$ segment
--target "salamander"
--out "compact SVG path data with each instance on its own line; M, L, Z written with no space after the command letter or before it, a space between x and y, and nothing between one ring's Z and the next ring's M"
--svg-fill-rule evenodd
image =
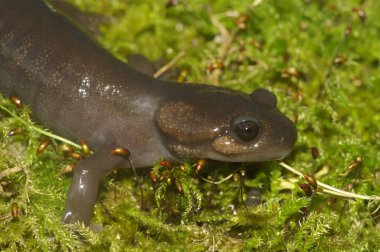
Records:
M109 151L120 146L129 150L131 159L136 168L152 166L156 161L162 159L178 162L203 158L228 162L257 162L281 159L291 153L297 134L295 124L277 109L277 101L275 95L263 88L257 89L250 94L243 93L220 87L202 84L180 84L156 79L130 67L113 56L66 18L40 0L0 0L0 91L5 96L17 95L30 108L34 119L57 134L74 141L85 139L94 151L92 155L78 163L67 197L65 211L61 220L65 223L82 222L88 226L97 197L99 180L116 167L131 167L122 157L111 155Z

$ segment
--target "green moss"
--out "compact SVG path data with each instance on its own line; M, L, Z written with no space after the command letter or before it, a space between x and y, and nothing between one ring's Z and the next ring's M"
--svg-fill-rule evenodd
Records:
M380 196L380 146L379 135L380 115L378 111L380 102L380 20L377 13L380 5L377 1L274 1L184 1L170 9L166 7L167 1L107 1L71 0L82 9L111 17L106 24L101 25L98 41L123 61L132 53L146 54L152 61L162 58L170 60L182 51L186 53L173 70L189 69L187 81L209 83L248 92L262 85L277 94L279 109L292 118L297 117L298 141L292 155L284 160L304 173L314 172L318 179L337 188L344 188L355 181L355 193ZM199 177L221 180L233 172L241 164L209 163L197 176L191 163L176 167L171 171L157 164L153 169L157 176L167 175L155 184L149 177L150 170L140 170L144 195L144 209L140 210L141 195L132 171L121 171L106 178L103 182L93 221L104 225L103 232L95 233L80 225L63 226L59 223L72 174L61 175L61 168L74 161L66 158L57 150L58 142L54 142L42 153L36 156L36 148L44 137L35 131L27 129L23 134L12 137L6 136L11 129L25 126L5 113L1 112L0 130L2 137L0 152L0 172L13 167L22 167L21 171L0 179L4 192L0 197L0 249L14 251L42 250L67 251L73 250L152 251L203 251L207 250L234 251L374 251L380 249L379 213L370 214L379 204L360 200L346 201L317 194L307 198L297 184L306 182L283 170L275 163L242 165L246 173L237 172L233 178L217 185L207 183ZM25 120L29 121L28 110L18 110L3 98L1 104L9 108ZM361 169L347 173L346 167L359 156L364 160ZM231 35L236 34L229 47L225 46L228 40L211 20L215 20ZM258 190L260 205L242 204ZM209 71L208 67L216 60L222 61L224 66L220 71ZM18 218L10 218L12 203L18 203L20 214ZM246 29L239 29L236 20L241 15L247 16ZM318 147L319 155L315 163L310 152L312 146ZM360 18L354 8L362 8L366 14L366 20ZM340 63L332 64L334 57L339 57ZM346 27L352 30L345 39Z

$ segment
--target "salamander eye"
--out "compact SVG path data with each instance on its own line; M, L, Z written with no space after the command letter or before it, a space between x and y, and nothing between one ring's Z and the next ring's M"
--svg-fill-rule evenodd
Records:
M241 140L245 142L247 142L251 141L257 137L259 131L259 127L255 120L252 118L239 117L234 120L233 126L233 130L237 137Z

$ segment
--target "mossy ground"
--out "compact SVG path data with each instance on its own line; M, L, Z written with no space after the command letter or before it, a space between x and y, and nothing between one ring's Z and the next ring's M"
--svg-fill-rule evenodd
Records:
M169 7L167 1L135 1L116 0L112 1L72 0L80 9L112 17L100 29L99 42L124 61L129 54L138 53L148 56L152 61L162 58L171 60L183 50L186 54L172 69L175 73L187 69L186 81L218 85L249 92L260 86L268 88L277 95L279 108L291 118L297 118L298 140L294 153L284 161L305 173L314 173L319 180L338 188L350 188L358 194L380 195L380 20L378 13L380 2L375 0L349 1L316 1L312 0L262 1L208 1L200 0L182 1ZM21 167L22 171L0 178L1 186L4 191L0 197L0 249L14 251L40 250L45 251L95 250L128 251L374 251L380 250L380 212L373 213L379 204L361 200L347 201L317 194L308 198L298 185L307 182L280 168L276 162L261 164L244 164L208 163L200 173L204 177L220 180L242 167L246 174L239 171L230 179L218 185L211 185L198 178L191 164L175 167L169 177L167 168L157 165L153 170L164 178L161 182L153 183L148 175L151 169L140 170L144 195L144 210L140 210L140 190L131 171L112 174L103 181L93 221L104 225L103 233L94 233L81 225L63 226L60 222L67 191L71 180L70 175L60 175L61 169L71 161L53 148L57 143L48 147L43 153L36 155L36 149L43 137L31 130L14 137L7 137L9 131L22 125L2 111L0 128L3 136L0 151L0 172L10 168ZM26 110L18 110L3 98L2 103L27 120L29 116ZM362 167L350 171L346 169L358 156L363 159ZM20 214L18 218L9 217L12 203L18 203ZM314 162L310 150L314 146L320 151Z

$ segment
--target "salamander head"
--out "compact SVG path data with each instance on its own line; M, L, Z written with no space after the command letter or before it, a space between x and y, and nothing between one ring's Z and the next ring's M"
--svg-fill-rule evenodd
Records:
M219 88L202 86L195 93L190 91L186 94L164 102L156 116L157 125L171 153L180 159L194 159L203 158L231 162L257 162L281 159L290 154L297 137L295 124L276 109L276 97L266 89L257 89L250 95Z

